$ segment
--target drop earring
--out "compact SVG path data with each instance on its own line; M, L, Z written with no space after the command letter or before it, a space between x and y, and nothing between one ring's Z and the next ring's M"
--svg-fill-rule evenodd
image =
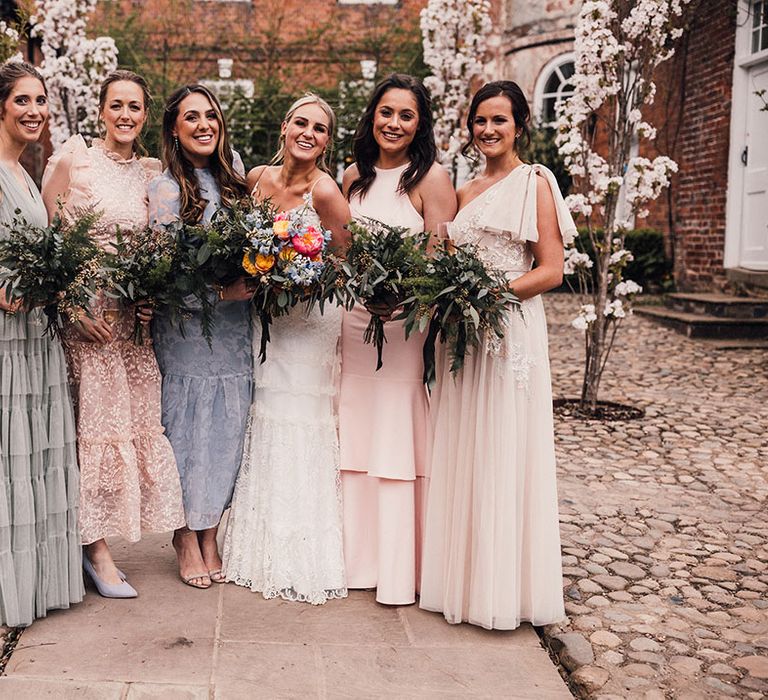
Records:
M174 146L177 151L179 150L179 141L178 136L174 135L173 140L174 138Z

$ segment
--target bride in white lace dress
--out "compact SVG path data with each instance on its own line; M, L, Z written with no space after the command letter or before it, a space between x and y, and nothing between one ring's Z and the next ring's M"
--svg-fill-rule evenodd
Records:
M336 391L337 349L341 324L341 309L327 305L322 316L316 307L309 315L298 305L287 315L273 319L266 362L259 363L260 323L254 318L254 391L240 472L236 484L225 537L223 562L225 579L262 593L265 598L275 597L318 604L347 595L344 572L337 427L333 405ZM268 198L281 211L298 211L305 221L333 231L332 249L345 248L348 235L344 228L350 211L339 189L325 169L325 155L335 131L335 117L329 105L315 95L306 95L291 106L282 125L280 149L272 166L260 166L249 172L248 183L257 202Z

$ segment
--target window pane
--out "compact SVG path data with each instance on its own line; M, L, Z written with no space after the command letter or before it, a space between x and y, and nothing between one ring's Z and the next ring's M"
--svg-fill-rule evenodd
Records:
M555 106L556 102L556 98L552 97L544 98L543 105L542 115L544 123L550 123L556 120L556 116Z
M575 92L575 88L571 83L567 83L562 86L560 91L561 93L561 99L569 96Z
M559 76L556 71L554 71L550 76L546 82L544 90L545 93L554 93L558 92L561 80Z
M763 27L762 34L761 50L764 50L768 48L768 27Z
M560 70L563 76L566 80L573 76L575 70L575 66L573 62L568 62L560 66Z
M761 22L761 17L763 13L762 2L756 2L753 6L753 28L759 27Z

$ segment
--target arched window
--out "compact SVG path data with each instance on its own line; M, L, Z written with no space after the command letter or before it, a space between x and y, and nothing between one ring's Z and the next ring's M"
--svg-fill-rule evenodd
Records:
M575 70L573 53L559 55L545 66L538 78L535 90L535 110L536 120L539 125L551 125L557 120L556 105L561 101L571 96L574 92L574 85L570 82Z

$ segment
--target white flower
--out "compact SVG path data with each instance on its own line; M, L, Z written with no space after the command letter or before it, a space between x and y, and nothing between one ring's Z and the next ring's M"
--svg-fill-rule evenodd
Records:
M593 262L587 254L579 251L574 247L564 249L564 274L569 275L575 273L579 268L584 269L591 269L593 266Z
M607 302L603 312L604 316L609 317L613 317L617 319L625 318L626 313L623 307L623 302L619 299L615 299L615 300Z
M424 62L432 72L423 82L432 95L434 110L434 129L440 162L455 170L464 135L464 116L469 104L473 81L483 77L488 37L492 28L490 13L491 7L489 0L430 0L421 12L421 26Z
M108 37L87 38L86 31L88 18L96 6L96 0L35 0L36 13L30 20L32 36L40 38L43 61L40 68L48 87L50 107L49 129L54 150L60 146L74 133L80 133L89 138L96 135L98 118L98 96L101 83L108 74L117 68L117 49L113 40Z
M642 292L642 286L631 280L626 280L617 284L613 291L616 297L624 297L633 296Z
M585 331L587 329L588 325L587 321L583 316L579 315L571 321L571 326L576 329L581 331Z

